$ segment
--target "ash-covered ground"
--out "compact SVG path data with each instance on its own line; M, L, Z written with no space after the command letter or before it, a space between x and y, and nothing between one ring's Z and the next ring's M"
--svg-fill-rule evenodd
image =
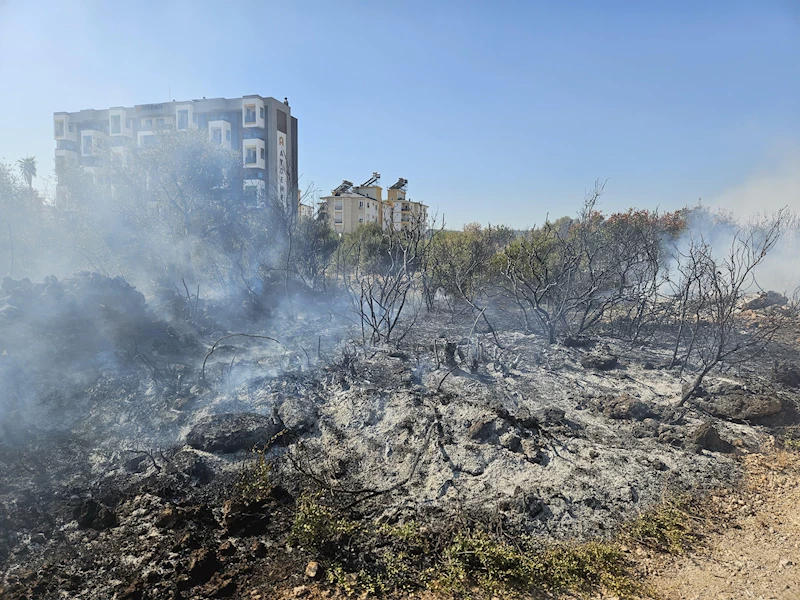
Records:
M303 312L237 305L236 310L168 294L150 301L123 280L87 273L36 284L5 279L0 294L0 475L0 598L107 598L111 599L251 597L251 590L289 589L307 579L306 564L319 556L291 541L295 506L305 490L323 494L352 517L392 525L417 523L433 536L456 523L557 539L589 539L613 535L621 523L676 492L696 493L734 484L740 475L736 455L757 450L764 438L798 422L797 322L780 334L781 341L750 361L706 378L685 411L674 409L689 376L669 367L671 350L656 343L635 347L612 338L573 338L551 345L539 335L523 333L514 312L488 311L497 338L474 313L421 312L401 344L388 348L353 343L356 329L321 297L305 299ZM270 482L258 500L245 500L243 490L254 471ZM370 555L361 552L350 559L352 572L369 566ZM751 310L750 326L758 327L759 311Z

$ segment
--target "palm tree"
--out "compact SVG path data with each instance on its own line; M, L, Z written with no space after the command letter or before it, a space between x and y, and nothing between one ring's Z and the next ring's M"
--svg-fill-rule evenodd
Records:
M25 181L26 181L30 188L32 188L32 181L37 175L36 157L25 157L27 158L17 160L18 167Z

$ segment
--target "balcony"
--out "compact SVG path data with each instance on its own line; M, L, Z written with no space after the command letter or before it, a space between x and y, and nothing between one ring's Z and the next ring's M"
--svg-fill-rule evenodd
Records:
M57 150L64 150L68 151L77 152L79 148L79 144L75 141L69 140L58 140L56 146Z
M266 169L266 145L264 140L258 139L243 140L242 154L244 166L248 168L262 169Z
M258 97L245 97L242 102L242 119L243 127L248 128L265 128L265 110L263 100Z
M189 108L185 109L179 109L177 112L177 130L184 130L188 129L189 125Z

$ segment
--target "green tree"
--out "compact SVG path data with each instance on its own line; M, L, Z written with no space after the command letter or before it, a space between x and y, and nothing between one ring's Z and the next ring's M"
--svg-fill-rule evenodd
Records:
M37 174L36 157L27 157L17 161L18 168L29 188L32 188L32 182Z

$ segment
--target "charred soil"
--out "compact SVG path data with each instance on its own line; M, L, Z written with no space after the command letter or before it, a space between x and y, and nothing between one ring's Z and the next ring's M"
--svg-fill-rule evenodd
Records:
M246 334L214 317L211 307L196 307L191 322L167 319L122 281L87 275L38 285L5 281L0 321L16 354L2 366L6 413L0 445L0 597L9 599L104 598L110 599L328 597L350 594L549 597L607 592L633 597L647 592L640 579L646 566L657 589L692 568L683 558L665 564L655 540L677 519L688 550L712 535L706 505L726 496L721 490L752 486L765 462L758 457L769 435L783 440L797 423L798 392L790 376L797 362L796 331L787 329L781 346L720 375L710 375L681 411L674 408L688 377L670 363L669 348L632 346L612 337L559 345L520 330L512 314L491 313L492 330L480 327L473 314L421 316L399 347L352 344L323 309L289 319L270 318L254 324ZM757 507L789 498L762 490L742 519L760 519ZM32 339L50 350L47 364L31 362L24 343ZM796 455L785 453L787 470L760 472L776 481L795 472ZM663 523L650 518L679 499L685 503ZM778 538L791 533L765 521Z

